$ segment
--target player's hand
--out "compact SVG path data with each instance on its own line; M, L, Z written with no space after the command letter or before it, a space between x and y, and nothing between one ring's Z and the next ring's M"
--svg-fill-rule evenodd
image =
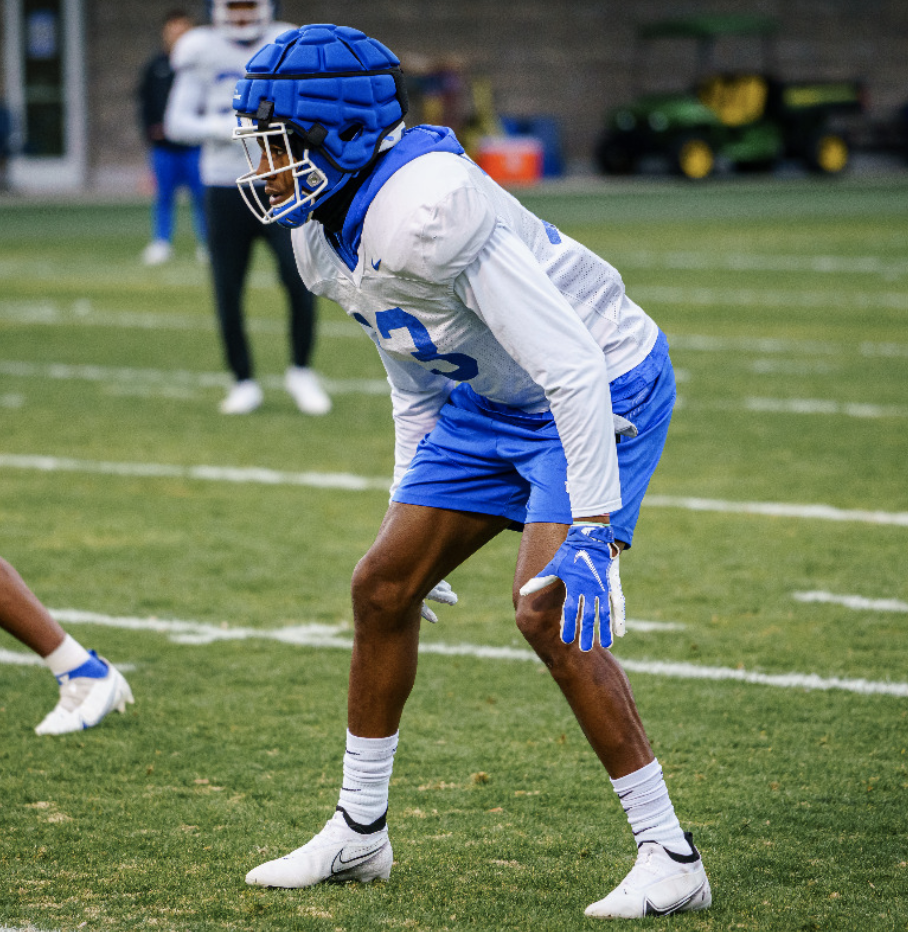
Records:
M427 594L426 598L444 604L453 605L457 603L458 597L449 584L443 579ZM438 618L432 609L424 601L421 606L421 617L434 624L438 622Z
M597 640L604 649L612 644L613 636L623 636L625 632L625 601L619 577L619 550L614 541L614 535L609 525L579 524L570 528L566 539L547 566L520 589L520 595L529 595L550 586L560 579L565 584L566 594L562 615L561 640L569 645L577 640L579 626L579 644L581 651L589 651Z

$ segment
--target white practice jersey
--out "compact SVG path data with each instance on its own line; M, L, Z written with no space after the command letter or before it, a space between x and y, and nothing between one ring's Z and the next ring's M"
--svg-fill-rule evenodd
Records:
M246 75L246 64L260 47L273 41L280 34L295 27L283 22L271 24L258 40L248 44L234 40L213 26L197 26L179 38L171 53L171 63L175 76L165 115L165 131L168 138L185 144L202 145L200 169L203 182L211 186L233 186L240 175L248 171L243 145L232 140L232 133L237 123L232 104L236 81Z
M333 300L362 325L379 349L391 386L396 431L395 484L399 483L420 439L434 426L440 409L457 382L464 381L488 400L534 413L552 410L568 462L568 489L575 518L612 512L622 504L608 383L640 363L655 345L659 328L626 294L620 275L610 264L528 211L467 158L448 152L431 152L413 159L395 172L375 196L364 217L356 267L352 272L329 243L321 223L308 222L292 232L298 267L308 290Z

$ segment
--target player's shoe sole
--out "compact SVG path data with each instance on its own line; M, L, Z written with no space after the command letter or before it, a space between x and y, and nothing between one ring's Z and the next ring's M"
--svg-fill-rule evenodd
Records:
M635 866L618 886L607 897L590 905L585 911L585 915L595 918L641 918L647 916L661 916L706 909L712 902L711 890L699 853L693 844L690 833L684 833L691 846L691 855L678 855L654 843L644 843L640 848Z
M246 883L250 885L294 889L312 886L322 882L339 883L352 881L367 883L377 879L387 880L390 874L393 858L387 827L369 834L359 834L347 825L342 813L338 811L319 833L308 843L285 856L259 865L246 875Z

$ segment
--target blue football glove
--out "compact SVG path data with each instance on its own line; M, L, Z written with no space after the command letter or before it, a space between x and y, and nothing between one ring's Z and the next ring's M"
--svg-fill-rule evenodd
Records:
M565 644L572 644L577 638L579 621L580 649L585 652L590 651L597 639L604 649L612 644L613 636L623 636L625 632L625 601L619 577L619 551L614 542L614 535L609 525L587 524L576 524L569 529L567 537L548 565L519 590L521 595L528 595L547 587L559 579L565 584L566 594L562 615L561 638Z

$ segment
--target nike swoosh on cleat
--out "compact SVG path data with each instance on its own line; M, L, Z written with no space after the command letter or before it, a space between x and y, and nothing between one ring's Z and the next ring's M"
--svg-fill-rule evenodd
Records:
M587 551L581 550L576 555L574 559L575 564L578 559L582 559L594 576L600 587L603 591L607 591L606 587L603 583Z
M662 909L658 908L646 898L644 900L644 916L666 916L682 910L684 906L693 901L696 897L702 893L705 884L701 884L694 892L678 901Z
M343 873L366 862L382 850L387 842L383 841L375 847L359 854L348 860L343 858L345 848L336 854L332 864L331 871L332 875Z

